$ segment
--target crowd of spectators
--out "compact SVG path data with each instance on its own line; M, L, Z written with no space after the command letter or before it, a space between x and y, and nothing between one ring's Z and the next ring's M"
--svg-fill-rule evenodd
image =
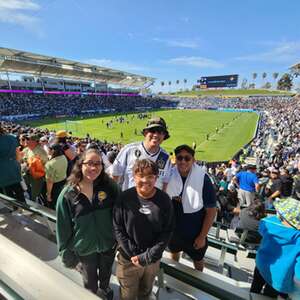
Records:
M138 108L146 107L147 108L157 109L163 107L170 107L174 106L174 102L154 97L143 97L138 95L134 96L116 96L112 95L108 96L90 96L68 95L57 95L49 94L45 95L41 94L0 94L0 116L7 116L31 114L36 114L42 116L69 115L77 115L94 111L109 110L121 112L134 111Z
M300 121L299 98L277 97L256 97L228 99L209 98L205 99L184 99L173 101L162 99L135 97L96 97L58 96L54 95L46 96L36 95L10 96L1 96L1 115L32 113L43 115L53 115L58 111L64 114L79 114L83 111L91 109L113 109L125 111L131 111L139 107L157 108L162 106L172 107L176 101L178 107L208 109L213 108L252 109L260 112L260 120L256 136L239 157L218 165L206 165L207 172L210 176L217 193L218 209L218 219L234 229L238 228L257 231L259 227L260 220L266 216L266 212L275 208L277 198L285 199L291 197L300 201ZM64 130L52 132L46 129L37 129L10 122L1 121L2 136L10 133L16 136L20 145L17 149L17 158L20 162L23 179L15 180L19 191L21 186L24 191L32 200L39 201L51 208L55 208L55 202L66 181L68 176L72 171L72 167L86 149L96 149L101 151L102 161L109 176L112 164L123 145L94 139L88 135L84 138L74 137ZM257 234L249 236L250 242L258 243L261 237ZM148 114L140 114L139 118L148 117ZM119 118L117 122L123 122L123 118Z
M208 167L208 171L214 180L217 191L218 189L219 209L219 218L234 227L238 226L238 222L240 211L240 204L245 202L245 192L247 197L253 199L244 206L248 206L254 199L258 199L265 203L265 209L273 209L273 203L276 198L286 198L291 196L296 199L300 200L300 127L299 98L295 97L288 100L277 98L271 107L267 104L262 113L257 134L255 138L249 146L244 149L240 157L227 163L220 164L214 167ZM257 181L253 180L252 189L249 184L249 177L257 177ZM244 177L248 180L246 186L243 181ZM240 183L238 178L242 177Z
M167 96L163 98L177 102L177 107L187 109L185 108L194 109L214 109L218 108L237 109L248 109L260 111L263 111L271 109L278 104L287 103L290 101L290 97L286 96L260 96L238 97L231 97L229 98L210 96L198 98L187 98L183 97L177 98Z
M215 182L220 195L220 206L229 207L232 211L238 203L236 190L238 185L233 178L243 166L248 157L254 158L260 185L259 193L261 197L270 198L270 194L275 188L279 191L273 198L280 196L293 196L300 199L300 120L299 101L297 97L292 98L284 97L250 97L242 99L238 98L218 99L220 98L183 99L177 100L178 107L183 106L187 109L192 104L198 108L220 107L253 109L259 110L261 115L257 135L250 145L244 149L239 159L208 169ZM173 106L175 102L170 100L154 98L145 98L140 96L126 97L108 96L110 97L49 95L24 95L1 95L0 104L2 115L6 115L22 113L54 114L58 112L63 113L73 113L77 110L78 115L83 110L99 107L110 109L120 109L128 111L133 110L137 107L147 107L156 108L162 106ZM87 135L86 138L67 137L66 143L79 155L88 145L95 144L104 154L108 154L106 166L109 167L109 160L112 161L123 145L97 140ZM39 135L39 142L48 151L55 138L55 133L47 130L36 129L8 122L4 122L3 127L8 132L13 133L19 137L20 145L31 135ZM271 186L270 176L276 184ZM276 176L281 180L274 180ZM222 215L228 216L226 212ZM68 99L68 105L65 104Z

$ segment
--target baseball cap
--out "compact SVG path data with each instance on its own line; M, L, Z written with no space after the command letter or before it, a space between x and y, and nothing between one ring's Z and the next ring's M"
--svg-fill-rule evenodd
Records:
M38 134L33 133L28 136L28 140L30 140L34 141L39 142L40 138L40 135Z
M56 137L60 138L64 138L69 136L68 132L65 130L60 130L56 132Z

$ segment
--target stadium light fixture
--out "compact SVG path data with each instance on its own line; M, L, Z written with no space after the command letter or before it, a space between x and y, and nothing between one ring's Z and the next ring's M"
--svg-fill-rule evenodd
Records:
M73 66L62 64L61 67L63 69L69 70L73 70L74 69Z
M83 68L84 73L85 72L92 73L92 70L89 68Z

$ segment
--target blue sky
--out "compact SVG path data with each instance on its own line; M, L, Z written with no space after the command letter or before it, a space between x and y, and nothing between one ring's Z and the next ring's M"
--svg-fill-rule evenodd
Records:
M188 81L188 88L204 75L240 74L240 83L244 77L251 80L253 71L258 73L257 84L261 83L261 73L266 72L272 83L272 72L285 73L291 65L300 61L300 0L281 1L277 0L184 0L155 0L149 1L135 0L0 0L0 46L97 64L157 78L155 90L160 90L160 81L170 81L181 80L177 88L183 87L182 81L185 77Z

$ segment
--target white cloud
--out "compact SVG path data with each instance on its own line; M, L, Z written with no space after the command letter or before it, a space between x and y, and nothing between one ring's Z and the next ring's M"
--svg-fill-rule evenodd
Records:
M5 10L37 10L41 7L38 4L30 0L0 0L0 10L4 9Z
M169 47L173 47L186 48L194 49L199 48L199 39L169 39L153 38L153 41L158 42L164 44Z
M245 56L237 57L234 59L241 61L257 62L274 63L281 63L290 64L300 59L299 53L300 51L300 42L296 41L297 42L285 42L277 43L271 50L259 53L249 55Z
M4 23L15 24L30 30L36 33L40 36L44 35L43 34L40 28L39 23L39 18L32 15L30 13L40 10L40 5L35 2L31 0L0 0L0 22Z
M184 56L185 57L179 57L170 59L166 61L165 62L169 64L178 65L182 65L195 67L200 68L223 68L224 66L225 65L214 60L207 58L195 56L188 57Z
M108 59L97 59L91 58L93 59L86 59L85 62L89 64L92 64L100 66L124 71L133 72L143 72L147 69L144 67L140 66L128 62L120 61L115 60L115 61Z

